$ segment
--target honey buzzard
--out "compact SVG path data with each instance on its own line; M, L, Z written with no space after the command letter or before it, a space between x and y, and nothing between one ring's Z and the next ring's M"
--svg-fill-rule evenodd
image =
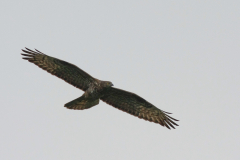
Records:
M114 107L133 115L146 120L157 123L168 128L168 129L175 128L174 125L179 126L173 121L179 121L167 115L172 113L169 113L161 110L156 107L144 99L137 95L133 93L116 88L114 88L112 83L108 81L103 81L96 79L76 66L72 64L47 55L46 55L38 50L34 51L27 48L22 52L28 53L26 54L22 53L23 59L27 60L32 63L52 74L64 80L70 84L84 91L84 94L78 98L70 102L65 104L64 107L71 109L80 110L87 109L99 104L99 99Z

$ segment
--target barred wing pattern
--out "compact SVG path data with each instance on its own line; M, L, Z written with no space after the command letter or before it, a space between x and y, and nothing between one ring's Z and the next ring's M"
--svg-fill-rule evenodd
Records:
M26 56L22 58L32 63L52 74L62 79L76 87L83 90L84 91L86 91L90 83L95 81L95 79L87 73L82 70L76 66L72 64L44 54L38 50L34 51L27 48L25 49L27 50L21 50L26 53L28 54L23 54L21 55Z
M133 93L122 90L112 87L111 87L105 95L106 96L101 97L100 99L110 105L121 110L138 117L152 122L158 123L163 126L166 126L169 130L171 127L175 129L174 125L178 126L174 121L179 121L169 116L168 114L172 114L159 109L139 96Z

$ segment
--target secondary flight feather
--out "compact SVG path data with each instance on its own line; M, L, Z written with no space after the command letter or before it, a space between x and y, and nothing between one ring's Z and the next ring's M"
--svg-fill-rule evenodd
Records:
M90 75L76 66L72 64L67 62L47 55L37 50L34 51L27 48L23 52L23 59L27 60L32 63L52 74L62 79L68 83L84 91L84 94L78 98L64 105L65 108L79 110L87 109L99 104L99 99L114 107L133 115L146 120L157 123L168 128L174 128L179 125L174 122L179 120L175 119L168 115L169 113L161 110L156 107L141 97L133 93L116 88L115 89L110 81L102 81L95 78Z

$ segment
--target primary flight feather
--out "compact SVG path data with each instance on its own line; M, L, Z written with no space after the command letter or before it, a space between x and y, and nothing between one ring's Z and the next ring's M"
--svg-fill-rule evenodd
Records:
M24 59L36 65L50 73L62 79L76 87L84 91L84 94L78 98L64 105L65 108L72 109L81 110L91 108L99 103L99 99L114 107L133 115L151 122L159 123L160 125L165 126L169 129L172 128L176 128L173 126L179 126L173 121L179 121L167 115L172 113L169 113L161 110L156 107L139 96L133 93L112 87L114 85L108 81L103 81L96 79L76 66L72 64L47 55L46 55L38 50L34 51L27 48L25 50L21 50L26 54L22 53Z

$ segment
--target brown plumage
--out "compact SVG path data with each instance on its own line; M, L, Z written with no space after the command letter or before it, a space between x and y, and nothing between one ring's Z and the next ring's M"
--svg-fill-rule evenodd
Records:
M98 104L100 99L110 105L121 110L143 119L153 122L158 123L163 126L165 126L169 129L171 128L175 128L174 125L179 126L173 121L179 121L167 115L172 113L169 113L161 110L156 107L139 96L133 93L112 87L114 85L108 81L101 81L91 76L76 66L72 64L44 54L38 50L34 51L27 48L22 51L28 54L22 54L24 59L36 65L50 73L62 79L85 92L82 96L64 105L67 109L74 109L81 110L90 108Z

